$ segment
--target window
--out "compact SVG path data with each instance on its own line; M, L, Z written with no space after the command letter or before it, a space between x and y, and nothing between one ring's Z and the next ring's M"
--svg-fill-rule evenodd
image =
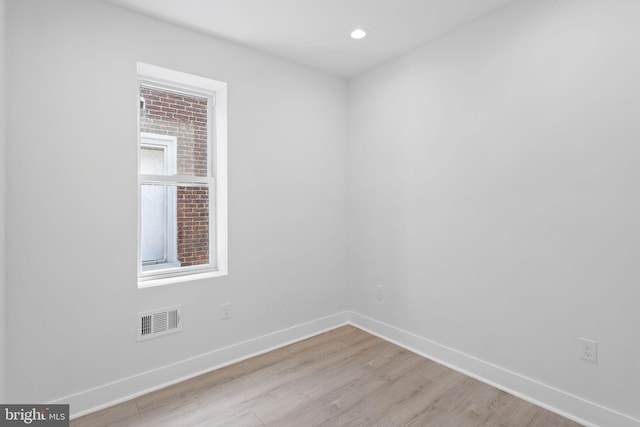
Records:
M226 84L216 81L146 64L138 63L139 118L138 157L138 192L139 196L138 235L138 282L140 287L152 286L199 278L227 275L226 125Z

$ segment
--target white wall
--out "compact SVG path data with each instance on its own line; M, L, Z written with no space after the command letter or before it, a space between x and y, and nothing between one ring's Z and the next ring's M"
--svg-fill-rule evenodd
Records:
M640 126L640 24L640 2L632 0L532 0L520 2L350 81L351 294L355 311L631 417L640 418L640 346L638 338L640 287L638 260L640 236ZM599 361L596 366L578 359L577 337L593 338L599 342ZM375 285L384 285L384 300L376 300Z
M50 401L273 332L339 312L347 308L346 81L92 0L17 0L8 2L8 98L10 103L7 190L9 400L27 402ZM136 275L136 60L228 82L229 103L229 277L139 290ZM135 312L183 304L183 332L138 344L135 339ZM232 302L232 320L220 321L220 303Z
M638 269L639 211L638 130L640 5L633 0L525 0L349 82L349 112L345 82L262 54L93 1L71 0L12 0L8 2L7 94L10 126L7 142L7 314L8 400L34 402L52 401L219 349L351 308L355 311L630 416L640 417L640 345L637 338ZM139 290L136 285L136 134L135 61L141 61L229 82L230 275L226 278ZM135 343L135 312L182 303L185 317L181 333L141 343ZM594 338L601 344L598 365L577 360L577 336ZM233 303L233 319L219 321L219 305ZM374 298L377 283L384 285L384 300ZM116 391L131 392L132 380ZM91 408L91 399L71 412ZM346 153L347 116L351 146Z
M6 167L5 158L6 136L6 127L5 104L6 100L5 93L5 14L6 3L5 0L0 0L0 402L5 401L6 391L6 313L5 295L6 293L5 245L5 173Z

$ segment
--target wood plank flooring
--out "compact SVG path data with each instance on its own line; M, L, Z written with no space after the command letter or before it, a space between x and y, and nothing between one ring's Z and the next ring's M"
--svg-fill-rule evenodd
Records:
M71 421L71 427L130 426L197 426L244 427L371 426L384 427L407 426L469 427L484 426L535 427L574 427L578 424L459 373L351 326L346 326L148 394L107 409Z

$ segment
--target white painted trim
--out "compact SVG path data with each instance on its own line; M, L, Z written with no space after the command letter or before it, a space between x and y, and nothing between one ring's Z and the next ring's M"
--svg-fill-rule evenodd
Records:
M214 204L215 218L214 222L215 228L210 227L210 231L215 239L215 248L216 270L221 275L228 275L228 187L227 164L228 128L227 83L216 82L217 86L215 94L216 103L208 110L215 118L210 118L213 122L214 129L209 140L209 155L215 154L212 173L215 179L215 193Z
M166 285L193 281L213 278L225 276L228 273L217 271L209 271L208 264L203 267L199 266L187 267L181 267L182 271L189 269L189 274L184 274L173 276L142 281L138 283L138 289L151 288Z
M336 314L317 319L297 325L196 356L96 387L56 399L49 404L70 404L70 414L72 419L115 405L148 393L197 376L241 361L288 345L348 324L348 312L341 312Z
M462 352L393 326L354 312L349 313L349 323L356 327L464 374L572 420L589 427L607 427L611 426L622 427L640 427L640 420L587 400L538 381Z
M153 183L162 184L187 185L213 185L215 181L213 177L188 177L176 175L161 175L139 174L141 182L144 184L155 184ZM140 144L144 146L149 144Z
M141 62L137 62L137 73L141 78L177 87L181 90L187 90L196 88L198 92L203 89L212 92L217 92L222 89L226 90L226 83L203 77Z
M241 342L103 385L57 399L49 403L70 404L71 418L76 418L126 401L156 390L282 347L342 326L349 324L499 389L589 427L640 427L640 420L587 400L501 367L412 333L354 312L345 311Z

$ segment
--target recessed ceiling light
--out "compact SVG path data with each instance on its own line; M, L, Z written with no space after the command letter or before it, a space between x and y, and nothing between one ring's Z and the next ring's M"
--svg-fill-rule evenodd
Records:
M354 39L361 39L365 37L367 33L366 32L365 30L359 28L354 30L351 33L351 37Z

